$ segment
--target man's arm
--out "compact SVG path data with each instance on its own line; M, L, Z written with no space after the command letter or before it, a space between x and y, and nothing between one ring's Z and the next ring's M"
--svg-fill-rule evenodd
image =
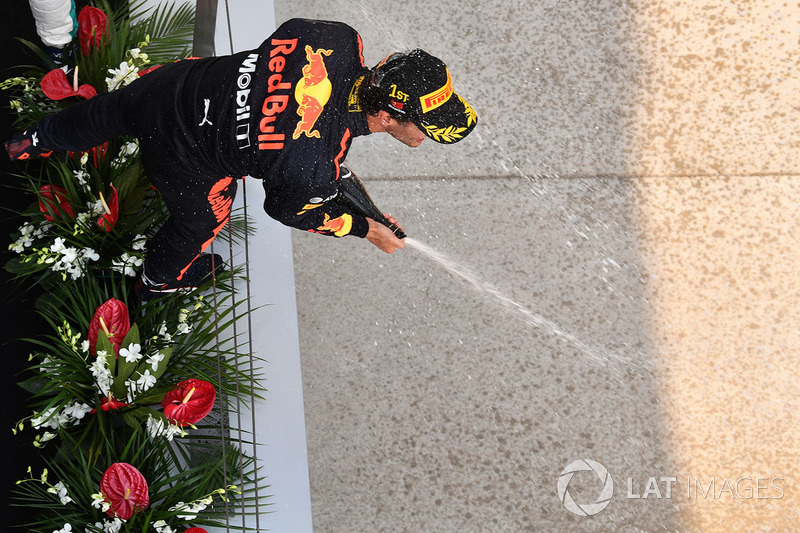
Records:
M272 187L268 189L265 185L266 198L263 206L270 217L290 227L336 237L342 237L349 235L364 237L384 252L391 253L405 245L404 240L399 239L388 227L372 219L353 212L335 201L335 189L330 193L331 198L312 204L306 193L283 187ZM396 219L386 216L391 223L397 224Z
M274 219L286 225L299 229L337 237L343 237L347 235L366 237L369 227L367 220L362 216L348 212L344 207L330 200L336 195L336 190L333 186L329 190L318 188L313 191L320 196L313 196L305 189L283 186L269 187L265 185L265 196L264 208L268 215Z

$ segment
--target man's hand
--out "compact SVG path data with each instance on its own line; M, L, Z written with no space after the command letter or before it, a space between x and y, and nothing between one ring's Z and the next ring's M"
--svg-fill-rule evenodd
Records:
M396 249L405 247L405 240L398 239L396 235L386 226L372 219L367 217L369 228L368 233L366 237L370 242L383 251L392 254ZM399 227L397 220L392 217L385 215L389 222Z

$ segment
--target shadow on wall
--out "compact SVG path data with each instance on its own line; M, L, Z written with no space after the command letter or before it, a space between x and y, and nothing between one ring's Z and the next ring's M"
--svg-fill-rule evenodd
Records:
M800 384L796 378L800 336L797 318L800 314L800 241L795 230L800 210L800 131L797 127L797 29L800 25L800 10L790 4L738 2L726 3L669 1L644 5L637 13L641 28L635 35L646 61L645 81L632 115L631 169L655 177L635 181L643 258L654 281L648 287L654 307L653 328L659 372L663 383L662 403L678 473L683 475L684 493L679 501L683 517L694 531L793 531L800 518L797 452L800 435L797 412Z

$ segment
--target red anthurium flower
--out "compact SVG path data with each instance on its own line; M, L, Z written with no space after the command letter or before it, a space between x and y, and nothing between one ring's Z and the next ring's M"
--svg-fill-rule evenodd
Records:
M108 141L100 145L95 146L88 151L92 156L92 160L95 167L97 167L102 163L106 161L108 154L109 141Z
M68 215L70 218L74 218L74 213L72 208L67 199L67 192L64 188L52 185L45 185L40 188L39 209L44 215L45 219L52 222L56 220L54 216L50 214L51 212L57 215L61 213Z
M130 329L130 322L127 305L120 301L113 298L108 300L98 307L93 317L90 322L88 337L91 353L96 356L96 348L99 330L102 328L111 341L116 356L119 352L122 342Z
M97 95L96 89L92 86L88 84L84 84L77 87L70 83L65 73L62 69L58 68L47 73L43 78L40 83L43 93L52 100L61 100L68 97L75 96L79 96L85 99L89 99Z
M89 55L92 47L99 48L107 29L107 16L102 10L89 6L85 6L80 12L78 16L78 34L81 50L84 56Z
M99 164L106 161L108 153L109 142L108 141L104 143L96 146L87 151L74 152L70 151L68 153L69 156L79 161L84 154L91 154L93 163L95 167L99 167Z
M212 384L206 381L192 378L182 381L166 394L162 403L165 417L181 425L190 425L202 420L213 408L216 392Z
M149 505L148 485L143 475L133 466L127 463L114 463L104 473L100 482L100 492L111 505L107 513L111 516L115 515L122 520L129 520L134 513L146 509Z
M130 404L116 400L110 393L107 397L103 397L101 400L101 404L100 406L101 410L106 411L119 409L119 408L130 405Z
M100 405L100 409L104 411L114 410L130 405L130 404L116 400L113 396L109 393L107 397L101 398ZM90 410L91 415L97 413L97 408Z
M183 533L208 533L205 529L198 527L193 527L188 529Z
M99 226L109 232L110 232L117 222L119 215L119 200L116 188L111 185L112 193L111 197L110 197L107 202L101 193L101 200L106 211L106 214L104 214L99 218L97 222Z

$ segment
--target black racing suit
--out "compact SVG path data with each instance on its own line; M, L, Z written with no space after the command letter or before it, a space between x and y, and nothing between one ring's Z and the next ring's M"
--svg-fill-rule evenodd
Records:
M142 162L151 182L161 192L171 216L149 243L145 268L148 278L164 283L181 279L189 265L207 247L229 219L238 178L247 175L261 179L267 196L263 207L272 218L290 226L327 235L364 237L368 230L367 220L335 202L340 166L354 137L369 133L366 115L361 111L354 89L366 75L360 35L344 23L294 19L283 24L257 49L222 57L180 61L151 71L125 88L93 98L47 118L40 125L40 144L59 150L85 150L121 134L139 137Z

